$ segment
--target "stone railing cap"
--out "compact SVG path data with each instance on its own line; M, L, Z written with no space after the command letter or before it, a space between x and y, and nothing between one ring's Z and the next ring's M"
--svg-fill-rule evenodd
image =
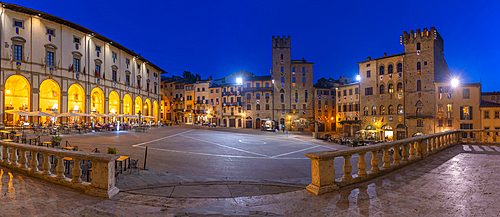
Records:
M354 147L331 151L323 151L308 153L304 154L308 157L312 159L328 160L328 159L337 157L353 155L353 154L364 153L373 151L377 151L381 149L386 149L390 148L407 143L421 141L439 136L444 135L460 132L460 130L452 130L449 131L428 135L416 137L408 138L391 142L387 142L368 146Z

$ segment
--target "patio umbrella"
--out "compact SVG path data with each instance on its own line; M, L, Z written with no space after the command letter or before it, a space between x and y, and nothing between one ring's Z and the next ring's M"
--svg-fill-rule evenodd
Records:
M152 118L156 119L156 117L152 116L142 116L142 118Z
M66 116L63 117L81 117L86 115L75 113L68 112L66 113L61 113L61 114Z
M54 117L69 117L63 114L65 113L60 113L52 111L49 111L45 113L49 114Z
M122 116L122 117L131 118L137 118L139 117L135 115L125 114L123 115Z
M4 112L10 114L15 114L16 115L20 112L25 112L21 110L13 109L15 110L8 110Z
M27 112L32 115L30 116L39 116L37 117L45 116L52 117L54 116L47 113L39 111L32 111L34 112Z
M104 114L95 114L97 118L98 117L108 117L108 115Z

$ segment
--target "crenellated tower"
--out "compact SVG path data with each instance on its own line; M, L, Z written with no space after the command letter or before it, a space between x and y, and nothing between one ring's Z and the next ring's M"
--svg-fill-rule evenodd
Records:
M412 136L415 132L422 132L428 134L435 133L434 124L434 118L436 118L435 103L435 82L444 82L450 79L450 71L444 59L444 41L434 27L430 27L430 31L426 28L415 30L410 30L410 32L404 31L401 37L401 43L405 46L404 65L405 114L407 120L406 124L408 128L408 136Z

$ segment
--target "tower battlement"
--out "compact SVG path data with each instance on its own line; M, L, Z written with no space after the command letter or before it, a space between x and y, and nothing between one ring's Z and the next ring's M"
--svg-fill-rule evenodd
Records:
M427 28L423 28L423 30L419 29L414 30L410 30L410 32L404 31L402 36L400 36L400 43L404 45L406 45L412 43L420 42L428 40L435 40L438 45L442 48L443 48L444 41L443 40L438 32L435 28L436 27L431 27L429 31Z
M286 36L281 37L279 36L272 36L273 49L274 48L290 48L291 46L291 36L286 37Z

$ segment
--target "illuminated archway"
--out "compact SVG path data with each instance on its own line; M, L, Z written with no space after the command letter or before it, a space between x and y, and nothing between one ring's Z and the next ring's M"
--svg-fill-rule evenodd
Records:
M140 110L142 115L143 115L142 106L143 102L142 104L142 99L138 96L137 98L136 96L135 102L135 106L134 111L136 115L139 113Z
M5 85L5 104L4 111L15 109L26 111L31 111L30 106L29 101L30 103L31 89L30 84L27 79L23 76L19 75L12 75L6 80ZM12 125L16 123L21 120L26 121L26 117L22 117L15 115L10 114L6 114L5 121L5 125Z
M109 102L108 100L109 108L109 114L120 114L120 98L117 92L116 91L112 91L109 95Z
M85 113L85 93L83 87L79 84L74 83L76 84L72 84L68 90L68 112L79 113Z
M133 105L131 97L129 94L125 94L123 98L123 114L127 114L132 115L133 113Z
M151 103L149 99L147 99L145 100L144 109L144 116L151 116Z
M50 111L57 112L61 112L59 111L60 103L60 89L59 84L55 81L51 79L45 79L41 84L39 90L40 90L39 95L39 111L46 112ZM48 117L42 117L42 121L48 121L52 118Z
M100 88L96 87L92 90L91 95L91 112L97 114L103 114L104 112L104 94L102 90Z
M153 116L156 117L156 120L160 120L158 113L159 110L157 101L155 100L153 103Z

